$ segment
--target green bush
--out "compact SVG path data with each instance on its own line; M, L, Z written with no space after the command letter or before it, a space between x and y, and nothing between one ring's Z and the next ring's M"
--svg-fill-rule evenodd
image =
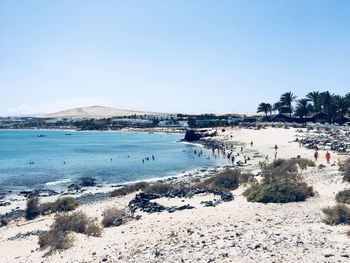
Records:
M110 194L111 197L115 197L124 196L128 194L142 190L149 186L149 183L145 182L140 182L133 184L124 186L120 188L113 190Z
M100 236L102 232L101 227L97 223L97 219L92 218L88 217L85 213L81 212L77 212L70 214L57 214L54 222L51 226L49 231L39 236L39 244L40 248L50 248L50 252L57 250L61 250L69 248L73 245L73 239L70 233L73 232L85 234L89 236Z
M29 220L31 220L35 218L40 215L39 203L39 199L36 197L35 197L27 200L26 208L25 213L25 218Z
M72 197L65 197L57 199L55 202L49 202L41 204L40 205L40 210L41 214L47 214L57 212L62 212L71 211L75 209L79 206L79 202L76 199Z
M337 193L336 197L336 201L340 203L349 204L350 204L350 189L346 189L348 190L344 190Z
M237 169L227 169L207 179L202 183L202 187L206 187L212 189L223 191L229 191L237 189L239 187L241 171Z
M346 224L350 224L350 209L348 206L340 204L337 205L333 207L324 208L322 211L324 212L326 216L323 220L324 223L331 225Z
M307 159L292 159L288 160L278 159L271 164L262 166L262 172L263 178L261 184L254 184L243 193L247 198L247 200L251 202L274 203L282 203L302 201L309 197L314 196L314 192L312 187L307 186L298 172L298 167L306 167L312 165Z
M249 202L274 203L283 203L294 202L305 201L305 199L314 195L312 187L308 187L305 183L293 184L277 183L268 184L256 185L246 190L244 194Z
M125 211L120 209L114 208L107 208L109 209L104 210L102 216L103 216L102 223L103 226L106 227L114 226L118 226L124 223L124 222L126 215Z

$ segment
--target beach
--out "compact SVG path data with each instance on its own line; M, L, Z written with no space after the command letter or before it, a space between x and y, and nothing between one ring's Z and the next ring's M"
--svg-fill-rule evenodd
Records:
M234 200L221 203L214 207L206 207L200 202L218 199L212 194L199 194L189 198L162 198L154 200L165 206L174 206L189 205L195 207L171 213L165 212L154 213L136 212L142 217L138 220L132 220L118 227L104 228L101 237L90 237L80 234L74 234L75 241L73 247L44 257L46 251L39 249L37 231L46 231L53 221L54 215L40 216L33 220L18 219L1 228L0 237L0 251L2 262L155 262L325 262L348 262L350 258L350 240L347 236L348 226L330 226L321 222L323 215L322 208L335 205L335 194L339 191L349 188L349 183L342 182L342 174L338 170L337 162L343 160L348 156L331 152L331 163L327 164L325 156L326 150L320 149L316 166L300 172L305 181L314 188L316 195L303 202L295 202L284 204L272 204L250 203L242 194L247 186L241 186L232 192ZM275 156L277 144L277 157L286 159L299 157L313 159L314 151L301 147L295 138L301 138L303 133L293 128L242 129L225 127L217 130L216 136L205 138L205 140L235 146L237 152L243 147L242 155L248 156L250 160L240 168L259 176L259 163L265 161L267 156L268 162L272 162ZM111 207L125 208L134 197L135 192L122 197L106 198L100 201L81 205L77 209L101 220L104 209ZM191 180L193 175L185 176L183 180ZM209 176L215 172L211 172L200 176ZM320 163L326 167L319 168Z

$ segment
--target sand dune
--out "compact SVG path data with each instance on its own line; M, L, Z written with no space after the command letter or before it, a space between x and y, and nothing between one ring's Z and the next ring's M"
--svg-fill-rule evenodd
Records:
M166 113L149 112L143 111L126 110L111 108L113 107L99 106L93 106L89 107L85 107L75 108L57 112L55 113L47 114L43 117L52 118L93 118L98 119L116 117L136 115L166 115Z

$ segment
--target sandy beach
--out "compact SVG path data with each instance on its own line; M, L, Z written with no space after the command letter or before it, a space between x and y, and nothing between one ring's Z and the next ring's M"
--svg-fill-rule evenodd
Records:
M347 157L332 152L331 164L326 164L325 151L320 150L317 165L301 172L305 181L314 188L316 195L303 202L283 204L265 204L248 202L242 194L245 185L232 192L235 200L222 203L215 207L204 207L201 202L217 198L211 194L196 195L191 198L163 198L154 201L167 206L188 204L196 208L171 213L163 212L150 214L138 212L142 219L130 221L118 227L103 228L102 237L90 237L80 234L73 234L75 238L74 247L44 257L47 251L39 250L38 235L30 235L17 238L22 233L47 230L53 221L54 215L41 216L31 221L21 219L1 228L0 235L0 262L207 262L350 262L350 239L345 233L350 230L349 226L330 226L321 222L323 217L322 208L335 204L335 193L350 187L349 183L344 183L337 165L331 165ZM275 150L274 145L278 146L277 157L287 159L299 156L303 158L313 159L313 151L300 146L294 140L303 134L294 129L272 128L256 130L251 129L225 128L224 133L219 128L217 136L209 139L237 145L237 149L244 145L243 154L249 156L251 160L241 169L257 174L259 170L259 162L264 161L267 155L270 163L274 158ZM77 209L101 220L103 210L109 207L125 208L135 195L135 193L122 197L110 198L96 203L83 205ZM317 166L321 164L326 165L321 169Z

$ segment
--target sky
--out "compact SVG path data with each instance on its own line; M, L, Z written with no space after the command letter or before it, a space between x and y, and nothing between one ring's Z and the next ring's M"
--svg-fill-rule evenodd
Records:
M53 112L74 107L102 105L125 109L165 112L199 113L254 112L260 102L276 102L283 92L291 91L300 98L310 91L328 91L342 95L350 91L350 1L344 0L255 0L157 0L100 0L54 0L50 1L0 0L0 116Z

